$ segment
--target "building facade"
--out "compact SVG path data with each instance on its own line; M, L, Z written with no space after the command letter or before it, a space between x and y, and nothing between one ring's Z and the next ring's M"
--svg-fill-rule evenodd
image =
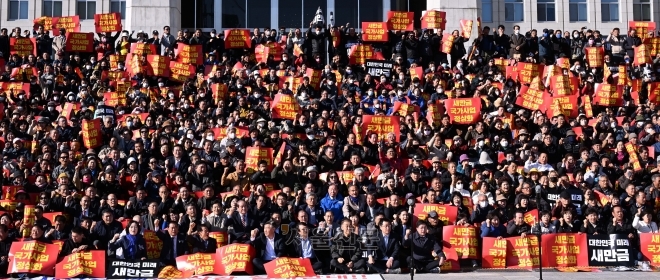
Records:
M171 26L172 30L201 28L205 33L212 29L221 30L232 28L293 28L308 27L320 6L327 23L331 17L336 25L344 25L348 23L353 26L359 26L359 22L368 21L383 21L390 10L404 10L416 8L418 14L426 8L426 0L0 0L0 26L10 29L14 27L28 28L33 26L32 20L42 16L62 16L79 15L81 23L81 31L86 32L94 31L94 22L93 17L95 13L121 12L124 29L129 30L150 32L155 29L160 32L165 25Z

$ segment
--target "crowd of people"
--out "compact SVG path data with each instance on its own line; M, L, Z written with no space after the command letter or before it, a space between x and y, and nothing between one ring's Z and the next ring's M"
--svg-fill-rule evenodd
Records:
M52 38L42 25L24 32L18 28L0 30L0 50L5 61L1 82L29 82L29 92L3 89L0 100L3 109L0 129L3 139L3 185L19 187L13 196L3 192L3 198L20 202L0 216L0 275L7 271L10 244L24 237L46 243L65 240L60 257L83 250L106 250L111 257L131 260L146 259L144 230L155 231L164 244L159 261L164 265L176 265L175 257L196 252L214 253L218 245L208 232L226 231L230 243L250 243L257 253L252 261L255 274L264 274L264 263L285 256L310 259L317 273L400 273L402 268L413 268L420 272L437 273L446 259L442 247L442 222L435 211L413 224L411 209L404 201L411 198L419 203L448 204L459 208L454 224L480 228L481 237L504 237L543 233L625 234L639 247L639 233L656 233L660 199L660 166L654 158L660 133L660 123L655 102L647 89L660 71L660 54L647 65L634 65L634 48L643 42L633 29L624 37L617 28L605 37L597 30L522 30L516 25L510 35L501 24L493 31L486 25L470 40L453 31L454 43L449 54L441 52L442 30L391 31L389 41L371 45L394 63L391 75L370 75L364 65L349 65L349 48L363 41L352 26L310 26L305 33L300 29L253 29L251 49L225 49L223 32L177 30L176 37L167 26L150 34L140 31L97 34L93 53L66 53L65 29ZM511 65L528 61L552 66L560 58L570 59L570 68L562 70L579 78L579 95L594 97L596 84L612 81L623 64L630 78L642 80L638 98L632 98L630 85L621 88L625 103L619 107L591 106L590 118L580 98L577 119L516 106L522 84L494 62L501 57ZM182 84L140 72L128 77L132 85L125 93L126 105L108 106L103 93L116 91L116 83L106 73L126 70L135 62L121 61L111 67L110 55L128 55L132 43L154 44L159 54L173 58L178 44L204 45L204 65L197 65L197 75ZM447 114L437 124L426 120L427 106L458 97L482 97L481 118L472 124L454 124ZM400 117L400 130L382 134L359 130L364 115L390 115ZM294 120L275 119L270 102L276 94L294 96L301 108ZM101 118L102 145L86 148L81 122ZM10 55L9 37L35 37L36 55ZM269 56L266 62L254 62L254 47L271 42L282 43L282 57ZM246 162L247 147L271 147L279 162ZM592 69L586 62L585 47L603 46L605 67ZM392 110L396 101L416 106L421 117ZM321 88L311 87L306 68L322 70ZM22 224L25 204L36 204L34 225ZM523 213L538 208L540 221L532 227L523 221ZM303 83L296 88L276 86L288 76L303 77ZM229 94L223 99L214 97L211 88L216 84L226 84ZM12 74L12 69L37 68L38 75ZM422 66L426 77L410 79L410 69ZM80 104L69 116L61 114L66 103ZM53 222L43 216L48 212L63 212ZM636 156L625 150L626 143L633 144ZM149 95L154 89L168 94ZM204 73L209 64L216 71ZM344 180L347 171L354 179Z

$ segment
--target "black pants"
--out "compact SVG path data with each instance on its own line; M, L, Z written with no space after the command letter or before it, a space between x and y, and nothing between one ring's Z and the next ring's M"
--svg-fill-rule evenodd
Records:
M332 266L345 273L351 273L349 269L346 264L350 261L345 259L343 263L340 264L336 259L332 259L331 262L331 266ZM359 269L364 268L365 266L366 261L363 259L361 259L353 263L352 273L353 272L354 272Z
M427 273L431 270L435 268L439 268L439 260L414 260L414 264L409 267L417 269L417 272L423 273ZM410 256L407 260L410 265L412 259Z
M312 265L314 271L318 271L323 269L325 265L324 264L323 262L316 260L309 259Z
M367 261L367 266L372 270L377 273L381 274L386 273L387 269L386 265L387 261L385 260L376 260L374 264L369 264ZM390 270L399 268L400 264L398 260L393 260L392 265L393 266L389 268Z
M263 259L259 258L254 258L252 259L253 269L253 275L261 275L266 274L265 268L264 267L264 263L269 261L264 261Z

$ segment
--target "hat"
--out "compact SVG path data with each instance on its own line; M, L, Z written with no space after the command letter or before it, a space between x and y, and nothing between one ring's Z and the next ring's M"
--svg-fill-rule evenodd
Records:
M229 147L230 146L236 146L236 144L234 140L227 140L225 146Z
M50 100L47 104L47 106L56 106L55 102L51 101Z
M318 172L317 168L315 167L317 166L308 166L306 170L308 171L306 172Z
M153 29L152 34L156 34L156 35L160 33L156 30L154 30Z
M576 136L575 132L573 130L569 130L566 132L566 136Z
M221 159L226 158L229 156L227 152L224 151L220 153L219 156Z
M466 160L469 160L469 158L466 154L462 154L459 159L459 162L462 162Z
M432 158L432 163L437 162L441 162L441 161L440 157L436 156Z
M128 37L129 35L128 31L125 31L121 33L121 36L124 37Z
M530 169L528 173L531 173L529 174L534 173L539 173L539 172L537 168L533 168L531 169Z
M168 119L168 121L167 119L164 123L163 121L162 127L173 126L173 125L172 121Z
M14 178L23 176L22 175L22 172L18 171L14 171L14 172L10 174L10 178Z
M529 134L526 129L520 129L518 134L519 136L524 135L529 135Z
M599 139L595 139L592 141L592 145L602 145L602 141Z
M500 201L505 200L506 202L507 198L502 194L498 194L496 197L496 201Z
M421 161L422 159L422 158L419 154L415 154L413 157L414 160L417 161Z
M154 170L152 173L152 177L161 176L163 175L162 171L158 170Z
M13 144L19 143L23 140L19 138L14 138L12 142L15 143Z
M90 175L92 174L90 170L86 168L82 171L82 174L80 175Z
M67 173L60 173L57 178L59 179L60 178L64 178L64 177L68 178L69 177Z
M634 133L629 133L628 135L628 139L637 138L637 134L633 132Z
M646 118L642 115L640 114L636 116L635 119L637 121L644 121L645 119Z
M130 157L129 159L128 157L127 164L129 165L134 162L136 162L136 159L134 157Z
M144 31L142 30L140 30L139 29L138 34L144 33Z
M436 211L434 210L433 210L429 212L427 216L427 218L436 218L437 220L438 216L438 215Z
M47 117L43 117L39 119L38 122L39 123L47 123L48 121L47 122L48 118Z
M306 134L310 135L315 134L314 130L311 128L307 128L305 131Z
M382 163L380 166L381 173L384 172L388 172L392 169L391 168L389 163Z
M262 118L261 118L257 120L257 123L262 122L266 122L266 120Z
M413 173L420 174L421 172L422 171L418 168L414 168L411 170L411 174Z

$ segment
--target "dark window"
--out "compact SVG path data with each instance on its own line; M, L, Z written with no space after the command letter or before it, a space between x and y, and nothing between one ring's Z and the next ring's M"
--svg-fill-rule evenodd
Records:
M245 19L246 11L245 1L241 0L227 0L222 2L222 13L223 11L222 20L222 28L246 28L246 23Z
M326 27L329 22L329 14L327 10L327 0L304 0L304 22L303 20L304 26L302 27L308 28L310 23L315 19L316 12L320 6L325 23Z
M358 0L335 0L335 26L344 26L348 23L350 23L350 27L359 28L358 23Z
M267 27L271 27L271 0L248 0L248 23L247 27L252 28L257 28L257 27L262 29Z
M301 28L303 19L302 18L302 13L301 0L279 0L278 10L279 14L278 23L279 28L286 28L287 33L290 28ZM307 22L307 27L309 24Z

